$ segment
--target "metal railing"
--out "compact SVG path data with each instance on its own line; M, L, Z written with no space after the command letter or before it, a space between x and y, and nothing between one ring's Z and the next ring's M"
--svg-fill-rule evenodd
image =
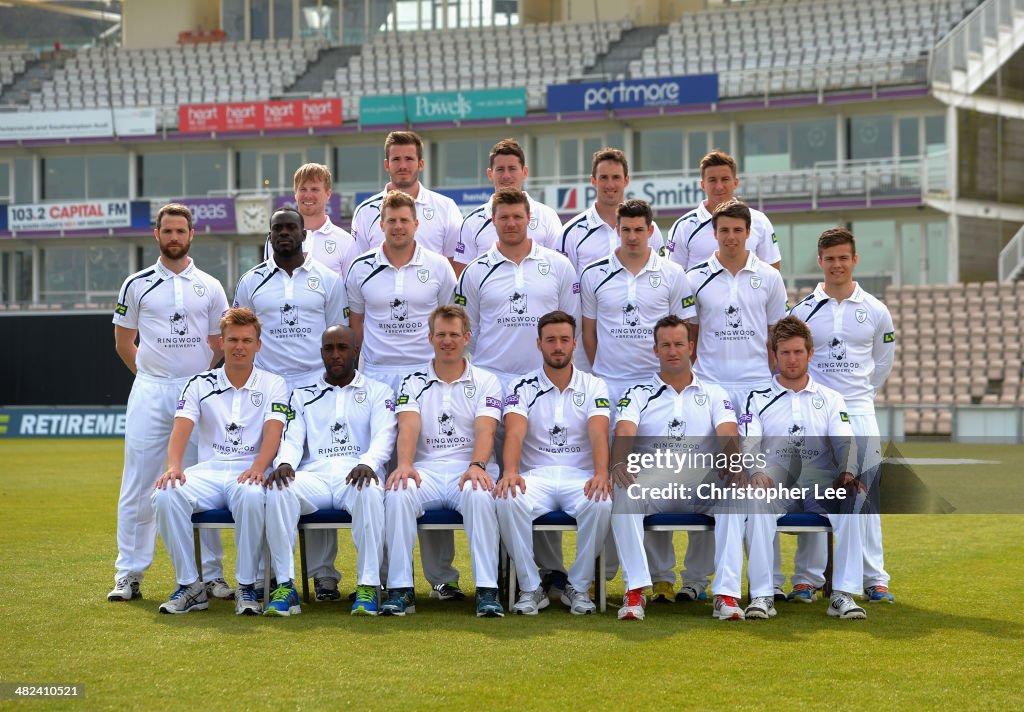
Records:
M1024 274L1024 227L1022 227L1001 251L998 260L998 277L1000 282L1012 281Z
M1001 27L1012 27L1014 13L1024 13L1024 0L985 0L948 34L939 40L932 50L928 74L929 84L951 86L954 71L968 71L968 58L972 55L982 56L986 40L997 40Z

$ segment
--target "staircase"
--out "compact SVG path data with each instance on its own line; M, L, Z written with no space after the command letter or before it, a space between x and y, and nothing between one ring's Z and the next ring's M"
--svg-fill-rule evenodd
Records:
M325 81L333 79L337 69L346 67L352 57L360 54L362 46L330 47L321 52L316 60L308 65L306 72L285 90L290 94L313 94L321 92Z
M55 70L63 66L68 58L75 56L73 51L63 51L57 52L49 51L41 54L40 58L26 62L26 70L15 77L14 83L5 87L0 98L0 104L9 105L28 106L32 94L40 91L44 82L53 78Z
M627 78L629 65L631 61L640 57L644 49L655 44L657 38L667 31L668 25L638 27L625 31L619 41L612 46L605 54L599 55L593 65L586 68L584 72L585 76L602 76L608 79L614 79Z
M1024 45L1024 6L1014 0L985 0L947 35L938 42L933 50L930 71L930 82L938 94L947 93L966 95L973 94Z

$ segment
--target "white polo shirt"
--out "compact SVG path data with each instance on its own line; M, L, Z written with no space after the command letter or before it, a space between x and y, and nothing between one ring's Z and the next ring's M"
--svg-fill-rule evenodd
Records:
M760 260L750 251L747 262L734 276L719 263L716 255L686 273L696 302L697 316L690 321L699 325L697 360L693 370L704 380L714 383L737 383L767 381L771 376L768 364L768 326L775 324L786 315L787 295L780 272Z
M712 216L706 207L705 200L696 208L677 220L670 231L666 249L672 260L687 270L709 259L717 251L718 246L711 220ZM751 219L750 233L745 246L764 263L771 265L782 261L774 228L767 216L762 212L750 207Z
M454 256L463 217L454 201L450 198L425 188L422 184L418 184L418 194L415 199L416 213L419 224L415 237L417 243L437 253L449 258ZM357 255L378 247L384 242L384 235L380 225L382 200L387 193L386 189L361 202L354 211L351 226L356 245Z
M352 381L344 387L331 386L322 377L313 385L295 389L291 396L289 417L275 465L287 463L297 470L332 473L346 477L348 472L334 472L336 460L349 457L379 473L390 458L396 439L396 424L394 397L389 387L356 371Z
M813 293L792 308L790 313L808 324L814 339L814 354L809 367L818 382L841 393L852 415L874 415L874 392L883 385L892 368L895 351L895 331L890 312L884 304L857 285L849 298L839 302L825 294L823 283L819 283Z
M248 271L239 280L234 302L236 307L247 307L256 313L262 325L262 347L256 356L256 365L278 375L289 377L309 372L322 363L320 352L322 332L330 325L348 325L348 305L343 283L336 273L307 254L305 261L290 274L278 266L273 257Z
M468 214L462 222L458 243L455 249L455 261L462 264L468 264L491 248L497 240L497 234L493 222L491 201L489 201ZM561 223L556 212L548 206L535 200L524 191L529 201L530 211L530 219L528 227L528 237L536 243L549 248L556 249L561 235Z
M501 423L503 399L501 385L495 376L464 359L465 369L462 375L450 384L437 377L432 361L425 369L414 372L403 379L397 398L397 413L413 412L420 414L421 424L415 453L416 462L457 461L468 463L472 457L475 439L475 422L478 417L489 417Z
M354 261L346 282L350 308L356 313L364 314L362 356L365 364L380 366L422 365L433 357L433 350L428 340L428 317L437 306L451 303L456 281L454 271L449 261L437 253L423 247L417 242L410 262L398 269L392 266L385 255L382 246L361 255Z
M540 366L542 358L535 346L537 336L536 325L540 317L553 310L562 310L579 319L580 306L575 272L566 258L555 251L533 243L529 255L518 265L502 255L496 245L466 267L460 277L454 301L467 309L473 338L469 345L475 364L487 370L510 374L526 373Z
M739 419L744 443L744 451L752 454L765 453L769 464L768 474L780 484L780 472L804 482L831 482L842 470L858 475L852 428L844 400L838 392L817 383L812 376L803 390L796 392L782 387L774 377L769 388L751 392L747 400L747 407ZM793 457L799 460L801 472L797 473L792 462Z
M212 461L249 462L257 455L262 444L263 423L274 420L285 423L289 410L285 379L259 368L254 368L242 389L233 387L222 367L195 375L186 385L178 402L175 417L189 419L197 425L198 445L198 459L200 463Z
M689 283L683 270L651 249L647 263L636 276L622 265L615 253L588 266L580 277L582 317L597 320L597 350L592 372L599 377L616 379L631 378L642 379L660 366L653 350L653 327L660 318L673 314L687 320L696 315Z
M620 246L620 240L614 226L604 222L596 211L596 204L592 204L588 209L573 218L563 226L558 250L570 260L578 275L591 263L604 258L615 251ZM648 245L656 251L660 251L664 244L662 233L656 223Z
M170 271L158 260L154 265L129 276L122 285L112 320L113 324L138 331L139 341L135 364L138 372L152 377L174 379L185 378L210 368L213 353L208 344L208 336L220 334L219 321L228 306L223 287L215 278L197 268L191 258L187 267L179 274Z
M568 386L563 392L553 385L542 368L515 380L505 400L505 414L515 413L528 418L527 433L523 442L520 461L520 473L525 474L538 467L561 466L592 472L593 464L588 428L589 419L596 416L610 418L611 410L606 384L599 378L573 367L573 373Z
M302 244L303 253L307 255L312 254L313 258L320 262L336 273L343 281L352 262L357 255L354 239L350 234L327 219L321 227L315 231L305 230L305 238ZM265 244L264 259L268 260L273 255L269 237Z

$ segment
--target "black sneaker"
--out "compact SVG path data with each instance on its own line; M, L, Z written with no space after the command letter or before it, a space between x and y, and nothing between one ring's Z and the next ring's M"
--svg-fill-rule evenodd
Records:
M314 578L315 598L317 602L326 602L339 601L341 597L338 587L338 581L331 578Z
M464 600L466 596L459 586L457 581L434 585L430 593L430 598L444 601L453 600Z

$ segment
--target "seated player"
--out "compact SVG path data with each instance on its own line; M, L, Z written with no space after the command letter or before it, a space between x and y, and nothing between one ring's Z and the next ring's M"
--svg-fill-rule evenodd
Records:
M425 369L409 374L402 382L397 400L398 424L397 467L387 480L385 503L387 544L389 553L389 597L382 607L383 615L403 615L414 611L412 556L416 533L416 519L428 509L455 509L462 514L470 548L476 591L476 612L479 617L502 617L505 611L498 600L497 575L498 529L492 492L498 469L492 460L494 436L501 416L502 392L496 376L471 364L463 355L470 338L468 315L461 306L446 305L436 308L428 318L429 338L435 356Z
M237 592L236 613L240 615L258 615L261 607L253 585L257 578L264 533L264 479L278 450L288 410L284 379L252 365L260 346L260 322L250 309L234 308L227 310L220 323L225 366L198 374L186 384L177 407L168 450L168 469L158 480L152 498L159 532L174 564L178 589L159 609L163 613L179 614L208 609L207 593L195 566L192 513L228 507L235 522ZM184 452L193 428L198 428L199 462L186 470L181 470Z
M325 372L315 384L295 390L291 396L289 418L275 466L267 481L266 524L273 569L278 581L288 583L276 589L264 615L289 616L290 604L286 603L294 591L294 550L299 517L323 509L343 509L352 515L352 536L357 553L357 588L351 615L377 615L377 595L383 551L384 507L380 476L393 448L395 438L394 395L386 385L368 378L355 369L358 353L351 328L338 325L326 328L321 337L321 352Z
M604 381L573 366L576 326L573 316L556 310L539 318L537 344L543 356L543 367L516 380L505 400L504 472L495 489L500 532L515 564L521 592L513 612L532 616L549 604L534 555L532 527L535 518L560 509L577 520L577 556L568 573L568 585L560 598L574 614L585 615L597 610L588 593L594 574L594 562L606 540L611 512L611 484L608 472L610 405Z

